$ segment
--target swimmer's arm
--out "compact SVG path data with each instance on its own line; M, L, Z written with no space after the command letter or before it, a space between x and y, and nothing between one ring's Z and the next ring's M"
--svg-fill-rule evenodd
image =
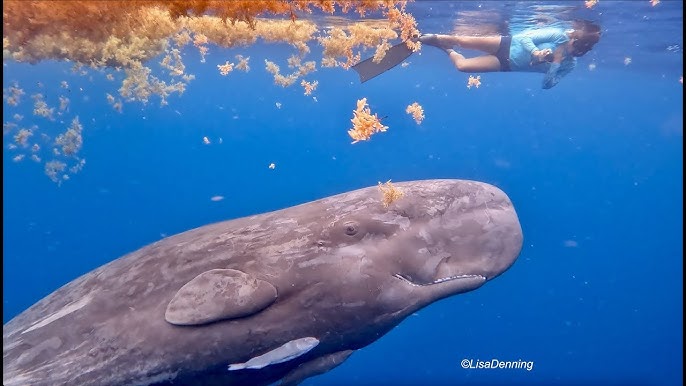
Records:
M561 45L557 47L553 53L553 58L552 62L555 63L561 63L567 54L565 45Z
M565 32L555 28L545 28L543 29L532 30L522 33L520 36L520 41L522 45L533 57L537 57L540 51L537 46L538 45L544 43L553 43L558 44L566 39Z

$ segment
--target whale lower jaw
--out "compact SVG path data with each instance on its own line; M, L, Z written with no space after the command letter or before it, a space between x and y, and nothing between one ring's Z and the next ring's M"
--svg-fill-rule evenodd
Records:
M485 276L476 274L456 275L437 279L430 282L424 283L418 283L413 281L407 277L401 274L394 274L393 276L410 284L414 286L422 287L423 286L429 286L455 280L466 279L480 278L486 281L487 279Z

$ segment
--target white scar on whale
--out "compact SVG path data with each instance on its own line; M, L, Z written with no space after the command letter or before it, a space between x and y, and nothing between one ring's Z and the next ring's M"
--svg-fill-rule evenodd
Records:
M45 326L55 321L80 309L87 305L92 299L89 295L79 300L64 307L58 311L40 320L27 329L21 332L21 334L27 333L29 332Z

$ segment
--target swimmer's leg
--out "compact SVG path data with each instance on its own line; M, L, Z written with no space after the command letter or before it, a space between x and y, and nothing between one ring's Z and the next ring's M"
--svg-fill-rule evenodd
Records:
M502 36L471 36L453 35L431 34L419 36L419 39L422 43L444 49L445 50L457 46L467 49L479 50L492 55L496 54L500 46Z
M499 59L494 55L485 55L472 58L466 58L461 54L449 48L448 52L452 63L459 71L468 73L485 72L494 72L501 71L501 64Z

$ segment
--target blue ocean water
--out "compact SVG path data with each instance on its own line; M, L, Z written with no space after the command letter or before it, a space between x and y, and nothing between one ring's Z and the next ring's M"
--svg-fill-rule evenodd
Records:
M414 314L376 342L352 355L344 364L326 374L306 380L304 385L585 384L679 385L683 383L683 83L683 2L663 0L653 8L649 1L601 1L591 10L580 1L535 3L418 1L407 5L424 33L447 33L459 28L521 27L572 15L601 23L603 38L554 89L541 90L542 73L481 73L481 87L467 89L468 74L455 71L442 51L427 46L409 58L409 62L361 85L354 71L322 67L305 78L320 82L313 96L304 96L302 87L278 87L261 65L267 59L283 62L295 51L285 44L263 44L227 50L212 46L204 64L194 48L183 51L187 72L196 76L182 96L171 96L166 107L153 97L148 104L125 103L120 114L107 103L105 93L116 94L122 74L87 70L85 74L73 73L71 63L43 62L34 65L4 60L3 90L15 82L27 92L19 106L3 105L3 123L22 113L24 125L36 124L41 132L61 132L77 115L83 127L84 169L59 185L45 176L42 164L26 159L15 163L9 134L3 140L3 323L59 287L93 269L163 237L213 222L274 210L389 180L398 181L437 178L473 179L497 185L512 198L524 231L524 247L518 260L506 273L478 290L442 300ZM347 132L357 100L364 97L389 129L366 142L352 144ZM61 94L70 98L69 108L53 122L33 115L30 95L41 92L49 104L56 105ZM533 361L533 369L462 369L462 359ZM250 57L251 71L221 76L215 66L239 54ZM418 126L404 109L415 100L423 106L426 119ZM321 57L321 48L314 44L311 58Z

